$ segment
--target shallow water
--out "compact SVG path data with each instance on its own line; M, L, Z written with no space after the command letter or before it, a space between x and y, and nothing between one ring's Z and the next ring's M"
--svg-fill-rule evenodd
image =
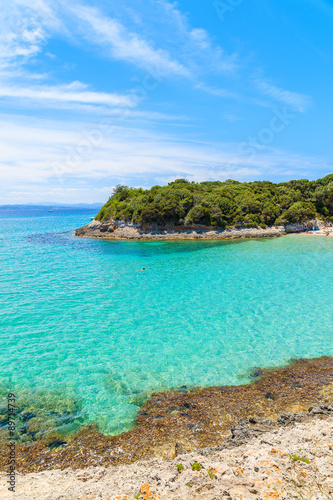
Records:
M50 213L43 209L36 211L0 210L1 347L0 354L1 394L4 398L7 391L15 392L21 409L20 424L25 425L23 439L30 424L30 437L35 439L54 429L71 430L84 423L96 422L103 433L116 434L132 427L137 410L152 391L174 388L245 383L251 368L277 366L285 363L291 358L333 355L333 317L332 313L333 239L292 235L276 239L230 241L136 242L102 241L73 237L74 229L89 222L90 211L57 211ZM146 272L136 272L145 266Z

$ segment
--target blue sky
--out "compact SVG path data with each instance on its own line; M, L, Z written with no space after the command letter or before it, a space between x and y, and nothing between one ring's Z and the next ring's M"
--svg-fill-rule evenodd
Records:
M333 7L325 0L250 0L201 1L129 0L122 2L110 0L13 0L0 7L1 32L0 37L0 173L0 203L63 202L105 202L116 183L147 187L183 177L193 181L234 179L243 181L268 180L279 182L297 178L316 179L332 172L333 144L331 140L333 105L331 86L333 79Z

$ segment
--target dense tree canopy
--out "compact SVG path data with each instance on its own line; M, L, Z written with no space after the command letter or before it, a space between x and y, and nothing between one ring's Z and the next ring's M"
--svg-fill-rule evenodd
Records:
M113 194L97 215L97 220L119 219L141 223L156 223L160 225L174 224L179 225L199 224L219 227L223 228L232 226L241 227L249 227L285 224L293 222L301 222L317 217L328 220L333 222L333 173L318 181L298 180L277 184L268 181L244 183L232 180L196 183L182 179L178 179L165 186L155 186L148 190L119 186L115 188Z

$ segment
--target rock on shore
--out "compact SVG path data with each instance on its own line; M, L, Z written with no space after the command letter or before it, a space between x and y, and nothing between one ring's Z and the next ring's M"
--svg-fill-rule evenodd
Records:
M167 226L163 227L142 225L118 220L114 221L100 221L94 220L87 225L76 230L76 236L109 239L159 240L204 239L216 240L220 239L251 238L276 237L286 234L286 229L284 226L263 228L250 228L228 229L223 230L205 226Z
M56 470L17 476L16 497L22 500L76 500L80 499L119 500L232 500L240 499L247 500L279 499L285 500L306 498L316 500L327 500L333 498L333 405L324 405L310 409L308 413L284 414L275 422L259 418L242 419L240 423L232 429L232 437L218 447L199 450L184 454L180 447L178 456L174 460L166 461L158 459L105 469L104 467L90 467L84 470ZM1 473L0 498L11 500L14 496L7 491L6 476Z
M102 221L94 220L85 226L74 231L76 236L106 239L158 240L168 240L199 239L215 240L224 239L250 238L278 237L290 233L299 233L316 226L321 227L325 225L321 220L312 220L302 224L292 224L285 226L273 226L265 228L256 227L246 228L221 229L208 226L197 225L195 226L159 226L155 224L137 224L120 220L114 220Z

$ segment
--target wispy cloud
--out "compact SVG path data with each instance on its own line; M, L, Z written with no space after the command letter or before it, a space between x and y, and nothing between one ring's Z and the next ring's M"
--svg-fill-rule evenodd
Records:
M13 0L10 2L5 2L1 5L0 16L1 29L0 38L0 68L12 64L24 61L38 54L48 40L50 28L54 29L59 26L59 20L55 13L55 3L45 0Z
M104 186L123 182L147 185L181 176L196 180L235 178L241 180L277 177L285 175L306 176L320 164L325 168L325 160L266 148L254 158L247 158L239 153L239 144L230 142L232 137L240 137L239 131L233 136L229 131L237 127L221 122L226 143L219 143L213 127L209 131L194 127L216 111L214 98L187 91L195 89L217 98L219 117L232 123L241 117L240 127L253 119L246 106L251 105L273 107L277 102L286 104L291 110L306 111L311 101L308 96L280 88L257 72L252 61L248 64L235 55L229 55L210 33L201 27L192 25L177 3L164 0L138 0L124 4L91 0L13 0L2 4L0 18L2 29L0 36L0 99L12 115L0 116L0 184L3 197L25 196L35 202L44 195L59 201L88 199L88 193L93 193L91 201L98 200ZM82 79L84 61L81 53L76 61L77 52L98 50L97 71L89 86L80 82L64 83L64 71L55 73L63 62L77 62L76 75L66 79ZM112 124L112 134L104 134L98 147L90 147L75 167L66 165L66 158L83 150L82 145L89 143L89 134L103 121ZM134 81L143 87L142 70L160 76L164 86L163 92L152 92L145 101L129 90ZM98 75L99 65L105 64L105 69L119 70L119 91L109 92L108 84ZM165 131L172 126L184 126L183 112L191 115L186 133L178 129L169 136ZM52 108L52 114L62 120L46 121L39 117L41 109ZM63 185L59 185L53 164L64 164ZM206 115L196 103L198 97L205 98L209 109ZM47 42L55 36L61 39L61 50ZM65 43L75 45L79 50L64 52ZM138 9L129 11L132 5L143 7L138 17ZM43 51L46 57L42 66L39 56ZM206 136L211 142L199 142ZM50 66L54 72L45 73ZM126 115L127 121L119 121ZM14 116L19 111L23 116Z
M284 90L266 82L265 80L257 79L255 83L260 91L264 94L272 98L277 101L282 102L286 104L300 112L304 112L311 104L311 99L309 96L299 93L293 92L288 90Z
M230 114L226 113L223 115L223 119L227 120L230 123L234 123L240 120L240 117L233 114Z
M96 8L85 7L76 5L72 10L74 14L82 23L80 29L83 36L91 42L99 45L103 45L104 49L115 59L123 60L137 65L142 68L162 76L172 75L189 76L189 72L187 68L176 60L165 50L159 49L155 49L153 45L135 33L131 32L117 20L104 15Z
M231 99L235 99L237 100L241 98L236 94L225 89L221 88L215 88L207 85L203 83L200 83L195 86L196 89L201 90L210 94L213 95L224 98Z
M161 0L153 3L152 7L155 17L155 22L151 24L142 22L140 26L141 34L128 28L125 24L118 19L110 16L95 7L87 7L78 3L67 7L67 11L70 15L72 29L76 29L88 42L97 45L103 49L103 55L135 65L152 73L165 77L176 75L190 79L194 79L201 74L207 72L231 72L237 67L236 55L228 55L218 44L214 44L208 32L200 27L191 28L186 16L172 3ZM155 31L150 28L155 25ZM170 33L174 34L171 38ZM131 10L131 18L133 14Z
M78 131L81 127L81 123L38 120L7 119L0 126L0 147L1 151L0 186L7 186L0 196L10 198L14 191L20 190L19 186L25 186L26 191L35 193L33 200L37 201L36 193L50 190L58 186L60 195L55 201L70 201L69 188L82 188L82 193L89 189L96 193L107 184L120 182L132 183L135 178L137 184L143 185L159 182L179 176L198 181L232 178L242 180L251 180L281 176L288 172L294 172L295 177L307 175L319 164L328 171L332 168L322 158L305 156L271 148L255 158L245 158L238 151L240 146L235 143L218 144L180 141L176 136L164 135L141 128L113 127L112 134L105 134L97 148L93 148L76 164L66 165L66 158L76 152L75 146L87 141L94 126L86 126L86 131ZM59 181L56 174L55 165L62 165L63 185ZM17 137L20 137L20 148L17 148ZM98 201L97 197L89 200Z
M171 3L165 0L160 0L156 3L162 7L164 11L163 20L168 26L168 30L172 29L173 37L178 46L178 51L181 57L185 59L187 63L192 69L193 73L198 75L207 70L214 73L219 72L227 73L233 71L238 67L237 54L228 55L221 46L214 42L208 32L204 29L200 27L192 27L189 22L187 16L181 12L176 3Z
M49 86L45 85L43 86L17 87L13 86L12 87L0 85L0 98L18 98L26 100L41 101L53 101L74 102L113 106L120 106L133 107L137 101L133 96L127 95L113 94L98 92L94 92L87 90L87 86L79 82L74 82L67 85Z

